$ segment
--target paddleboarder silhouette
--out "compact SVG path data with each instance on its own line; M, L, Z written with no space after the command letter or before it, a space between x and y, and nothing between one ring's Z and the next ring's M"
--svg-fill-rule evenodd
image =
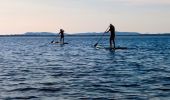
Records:
M106 31L106 33L110 32L110 48L112 48L112 42L114 45L114 50L115 48L115 29L114 25L110 24L109 26L109 30Z
M64 43L64 30L62 29L61 28L59 33L60 35L60 43Z

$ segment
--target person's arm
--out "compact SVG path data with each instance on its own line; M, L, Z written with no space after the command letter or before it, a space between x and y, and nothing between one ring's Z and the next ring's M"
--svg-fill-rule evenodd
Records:
M106 31L104 32L107 33L111 30L110 29Z

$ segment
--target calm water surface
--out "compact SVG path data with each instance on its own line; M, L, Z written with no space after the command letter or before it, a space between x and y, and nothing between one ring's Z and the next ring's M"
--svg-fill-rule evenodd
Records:
M48 43L56 37L0 37L0 99L5 100L19 100L17 99L26 100L170 100L170 36L119 36L116 41L118 47L119 46L127 47L130 49L124 50L118 50L114 51L102 49L96 49L92 46L97 42L98 37L87 37L68 37L64 40L70 44L61 45ZM104 37L100 44L104 46L108 45L108 38Z

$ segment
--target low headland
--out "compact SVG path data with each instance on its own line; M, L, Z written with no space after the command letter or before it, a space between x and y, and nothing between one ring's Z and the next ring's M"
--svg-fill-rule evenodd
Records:
M0 35L0 37L4 37L17 36L29 36L33 37L31 36L40 37L54 36L58 35L58 33L48 32L25 32L27 33L19 34L4 35ZM132 32L116 32L116 35L119 36L170 36L170 33L160 33L150 34L146 33ZM109 36L110 35L109 33L105 33L105 34L102 32L88 32L84 33L75 33L73 34L65 33L65 36L102 36L104 34L105 36Z

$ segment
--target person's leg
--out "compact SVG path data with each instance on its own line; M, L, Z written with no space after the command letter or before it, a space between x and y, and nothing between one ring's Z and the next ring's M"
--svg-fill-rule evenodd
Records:
M64 42L64 36L63 38L63 44Z
M114 47L115 48L116 48L115 41L115 37L114 35L112 39Z
M110 48L112 48L112 38L110 36Z
M113 40L114 48L116 48L115 45L115 40Z
M60 44L62 41L62 37L60 37Z

